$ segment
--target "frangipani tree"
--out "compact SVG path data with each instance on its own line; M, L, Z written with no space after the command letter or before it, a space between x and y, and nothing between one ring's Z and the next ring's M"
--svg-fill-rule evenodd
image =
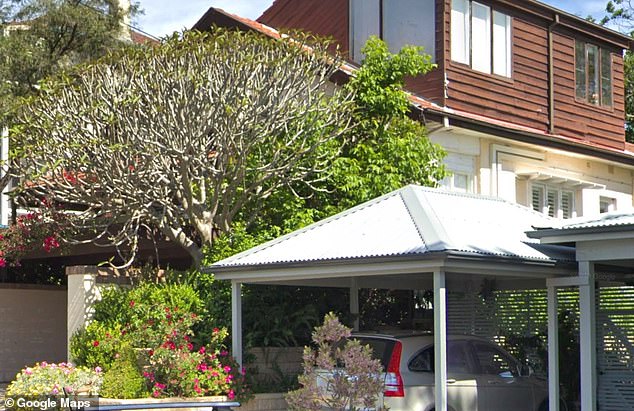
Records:
M201 246L211 243L219 233L229 231L233 220L247 205L252 211L278 188L300 182L308 186L324 177L342 142L342 137L350 128L350 97L330 85L329 79L339 65L326 51L326 46L315 43L305 36L273 40L257 34L216 29L213 33L188 33L168 39L159 46L121 51L95 64L85 66L62 78L45 82L39 96L26 103L17 132L22 145L14 157L20 161L21 186L16 195L25 202L43 198L74 208L70 242L87 241L125 246L134 251L143 233L156 232L186 249L198 265L202 258Z

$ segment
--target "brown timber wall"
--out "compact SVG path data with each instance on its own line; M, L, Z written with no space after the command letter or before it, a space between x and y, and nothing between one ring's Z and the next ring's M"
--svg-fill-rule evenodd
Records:
M571 34L564 32L558 32L554 37L555 93L555 124L557 133L579 139L586 142L620 149L624 149L624 115L623 58L618 50L612 50L613 74L613 107L608 109L575 100L575 79L574 75L575 41Z
M548 49L546 29L530 19L518 15L512 11L499 7L495 9L513 16L512 35L512 79L478 72L465 65L453 62L447 52L448 98L446 102L448 107L542 130L546 130L548 125ZM450 0L446 0L445 18L446 48L450 51Z

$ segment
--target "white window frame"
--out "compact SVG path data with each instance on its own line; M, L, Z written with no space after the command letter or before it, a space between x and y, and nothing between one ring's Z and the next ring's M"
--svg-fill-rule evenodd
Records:
M539 183L530 183L530 195L529 199L530 205L534 210L549 216L561 219L576 218L575 203L575 198L576 194L575 190L564 187L554 185ZM569 215L565 215L562 206L565 194L569 195ZM541 190L541 203L538 208L535 207L534 198L535 190ZM549 192L557 195L554 201L552 213L549 203Z
M599 212L602 213L606 213L616 211L617 207L617 199L612 197L600 196L599 203ZM605 205L607 209L603 210L604 206Z
M474 70L487 74L492 74L508 78L512 78L512 20L511 16L492 9L491 7L472 0L452 0L451 7L451 60L458 63L466 64Z
M447 176L440 182L440 186L451 191L467 193L475 193L475 185L476 180L475 175L475 158L472 156L449 152L443 161L447 169L451 174ZM466 188L458 187L456 184L456 176L462 176L466 178Z

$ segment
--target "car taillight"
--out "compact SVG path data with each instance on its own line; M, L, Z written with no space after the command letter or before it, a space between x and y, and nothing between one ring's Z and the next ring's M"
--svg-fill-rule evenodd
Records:
M400 372L400 363L402 351L402 345L400 341L397 341L394 346L386 372L385 383L385 390L384 395L387 397L404 397L404 390L403 381Z

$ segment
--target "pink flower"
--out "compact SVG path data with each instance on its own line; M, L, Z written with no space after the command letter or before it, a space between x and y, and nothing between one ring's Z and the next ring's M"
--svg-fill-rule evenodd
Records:
M233 400L235 397L235 392L232 390L230 390L227 395L230 400Z
M30 368L26 368L24 372L27 375L31 375L33 372L31 368L29 367Z
M43 247L46 252L50 252L52 249L57 248L59 247L59 243L55 237L56 236L49 236L44 239Z
M205 348L204 346L200 348L199 352L200 354L204 354L205 352Z
M134 307L135 305L135 301L133 300L131 300L129 304L130 307Z
M93 346L96 347L98 347L100 343L98 343L100 342L96 340L93 342Z
M224 366L224 371L228 373L229 372L231 371L231 367L227 365L228 366Z
M102 372L102 368L98 366L96 367L95 368L95 372L99 374L100 373Z
M0 257L0 268L6 267L7 263L6 264L6 259L2 257Z

